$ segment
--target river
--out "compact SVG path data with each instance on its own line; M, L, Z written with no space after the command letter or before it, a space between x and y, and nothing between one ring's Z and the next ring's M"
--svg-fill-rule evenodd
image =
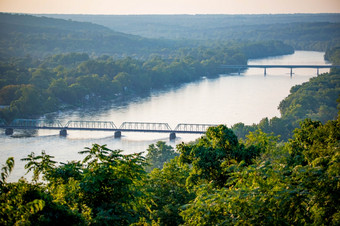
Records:
M213 79L204 79L160 92L156 91L146 98L137 98L129 103L112 105L97 109L77 110L56 113L53 115L65 125L68 120L113 121L117 127L124 122L166 122L173 129L180 123L225 124L229 126L239 122L247 124L257 123L265 117L281 116L277 108L279 104L289 93L290 88L297 84L301 84L316 76L316 69L294 69L294 74L290 78L290 69L279 68L275 69L268 69L265 77L262 69L252 68L240 74L223 75ZM43 149L50 155L55 156L54 160L64 162L74 160L79 160L84 157L77 153L94 143L105 144L111 149L121 149L125 153L144 152L150 144L162 140L173 146L179 143L195 140L200 135L187 135L177 134L176 140L169 142L169 134L139 133L123 133L121 139L115 139L112 132L88 132L68 131L68 137L59 137L59 131L46 131L42 130L30 137L21 137L22 131L15 131L14 136L7 136L1 130L0 139L1 144L0 155L0 164L4 164L8 157L13 156L15 160L15 167L8 181L15 181L25 174L24 163L20 159L25 157L32 152L40 154ZM290 64L319 65L327 64L323 58L324 52L302 51L296 51L295 54L276 57L271 57L263 59L249 60L248 64L277 64L286 65ZM320 73L328 72L328 69L320 69Z

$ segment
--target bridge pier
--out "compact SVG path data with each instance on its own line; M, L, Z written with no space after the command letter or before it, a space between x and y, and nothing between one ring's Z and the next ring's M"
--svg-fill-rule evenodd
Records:
M319 68L317 68L317 74L319 77Z
M62 129L62 131L61 129L59 135L62 136L67 136L67 130L66 129Z
M176 135L173 131L171 134L170 132L170 138L169 136L170 140L172 140L176 139Z
M6 128L5 131L5 135L12 135L14 131L13 128Z
M293 73L293 68L290 68L290 77L292 77Z
M114 138L121 138L121 131L115 131L114 136Z
M266 70L266 66L264 69L264 75L265 77L267 73Z

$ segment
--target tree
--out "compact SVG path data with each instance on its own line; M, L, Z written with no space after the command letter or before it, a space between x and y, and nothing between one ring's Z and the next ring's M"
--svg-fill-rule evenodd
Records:
M46 96L43 95L41 91L32 85L22 85L20 89L21 94L19 98L18 99L11 102L10 109L13 111L17 110L20 115L28 116L32 116L31 117L40 113L44 111L44 105L46 101Z
M172 159L177 156L179 156L179 154L175 152L172 146L168 145L163 141L158 141L155 146L155 144L150 144L147 150L146 161L149 165L146 168L149 172L155 168L157 168L162 169L164 164Z
M15 158L11 157L7 159L6 163L1 169L0 187L0 190L2 190L6 183L6 180L8 176L9 176L12 171L14 167L14 159Z
M296 224L321 225L319 224L335 225L339 222L340 210L338 204L340 200L339 174L340 176L339 159L340 118L336 121L329 121L325 125L311 120L305 120L300 129L294 130L294 137L287 143L285 151L275 150L277 157L280 156L280 161L262 156L250 166L243 163L235 164L225 187L217 187L212 184L206 184L199 187L196 192L197 197L192 202L185 206L181 215L184 220L184 225L219 225L223 224L230 225L286 225ZM251 134L249 141L263 148L273 146L266 142L270 136L257 132L258 141L253 139L255 134ZM262 155L267 155L264 151Z
M190 170L189 166L182 164L178 161L178 156L168 162L164 163L164 167L162 169L154 168L145 181L143 187L143 191L145 194L143 201L147 214L145 216L148 220L148 222L157 222L161 225L179 225L183 223L183 221L179 214L181 211L181 207L193 199L196 196L186 188L185 183L186 180L189 175Z
M28 172L33 171L33 181L37 182L39 180L39 176L42 172L45 176L48 176L49 172L54 168L55 161L51 160L54 156L47 155L45 152L46 151L42 151L40 156L35 156L34 152L33 152L27 156L29 157L21 159L22 161L26 161L29 162L25 165L25 169L27 169L27 173L30 173Z
M21 86L19 85L10 85L3 87L0 91L0 105L10 105L10 103L18 98L20 91L18 94L18 90L19 92Z
M177 147L180 152L180 162L192 165L192 170L188 179L187 182L189 186L212 183L216 186L221 187L225 185L229 176L229 166L242 161L249 163L258 155L258 151L252 146L245 148L244 145L240 144L237 137L232 130L223 125L220 125L216 127L210 127L207 131L205 136L201 137L195 144L179 144Z
M84 166L79 186L79 203L87 206L91 209L92 219L95 224L128 224L136 221L139 217L136 211L139 207L138 200L141 195L139 191L142 187L140 182L145 175L143 167L144 163L144 159L140 154L122 155L120 150L114 150L108 149L105 145L101 146L97 144L93 144L92 148L88 148L84 151L80 152L82 154L88 154L83 161Z

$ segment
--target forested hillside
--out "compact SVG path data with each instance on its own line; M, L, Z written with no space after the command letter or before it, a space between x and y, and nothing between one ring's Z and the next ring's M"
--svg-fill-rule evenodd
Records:
M45 113L76 106L84 107L103 104L102 101L125 100L131 97L148 94L152 89L160 89L193 81L206 77L215 77L222 73L229 72L220 70L220 64L246 64L249 58L288 54L294 51L291 47L278 41L245 43L239 42L216 43L209 46L174 48L164 49L156 45L164 41L155 42L150 49L144 52L142 50L151 40L136 37L113 32L104 27L91 24L30 16L2 14L3 23L13 27L8 30L2 28L3 46L3 53L0 65L0 106L0 117L5 119L9 122L14 118L36 118ZM110 55L96 55L105 51ZM131 53L131 57L121 57ZM138 51L142 51L141 55L137 57ZM107 42L102 42L102 38L107 39ZM60 51L64 54L53 54ZM79 52L67 53L74 50ZM87 54L93 51L93 55ZM162 53L157 55L157 51Z
M340 70L332 70L301 85L292 87L290 95L282 101L279 108L283 117L263 120L258 125L246 126L242 122L229 129L224 125L209 128L204 136L190 143L181 143L175 149L161 141L150 145L145 154L139 153L124 155L121 150L112 150L104 144L93 144L78 153L84 156L82 160L58 163L47 152L33 153L20 160L11 157L2 163L0 175L0 225L131 225L136 226L175 225L338 225L340 221L340 117L339 112ZM207 46L191 46L184 48L172 48L168 57L150 54L145 58L114 56L130 44L139 46L131 52L135 54L145 39L117 33L96 25L28 16L13 16L19 20L7 21L8 29L1 30L0 92L1 118L25 117L34 118L44 113L71 106L88 106L110 100L118 100L157 89L218 75L220 64L246 64L249 58L291 53L294 49L280 41L242 42L228 42L214 43ZM25 161L25 168L31 177L12 182L7 180L17 161ZM333 63L340 62L340 48L327 50L326 57ZM72 52L75 46L88 49ZM93 26L94 34L88 33L88 28ZM109 51L108 55L100 55L102 50ZM99 49L92 55L87 52ZM4 18L12 15L0 15ZM109 40L103 43L97 41Z
M260 129L265 132L270 133L272 132L276 135L280 135L282 140L287 140L292 137L294 128L299 127L299 123L306 118L309 118L320 121L324 123L330 120L335 120L338 114L340 107L340 70L333 68L329 73L325 73L311 79L307 82L300 85L297 85L291 88L289 96L282 101L278 107L282 117L275 117L271 119L265 118L260 121L259 124L248 126L241 123L236 124L232 127L237 135L244 138L249 131L255 131L256 129ZM340 48L335 48L326 52L325 57L333 63L333 64L338 65L340 61Z
M105 54L112 56L120 57L129 55L142 57L152 54L168 54L172 49L177 48L176 42L170 41L165 41L148 39L137 36L116 32L100 25L84 22L77 22L69 20L55 19L44 17L39 17L28 15L22 15L8 14L0 13L0 58L11 57L22 57L28 55L35 57L43 57L54 54L73 52L80 52L98 56Z
M281 40L299 50L314 50L323 51L340 45L340 14L279 14L277 15L125 15L46 15L52 17L91 22L103 25L112 29L126 33L138 35L151 38L160 38L181 40L185 39L190 40L199 40L203 43L215 41L240 40L253 41L276 40Z

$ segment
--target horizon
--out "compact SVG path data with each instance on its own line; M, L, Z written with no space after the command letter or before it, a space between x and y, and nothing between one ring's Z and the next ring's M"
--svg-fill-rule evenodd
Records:
M102 16L198 16L202 15L203 16L207 15L216 16L220 15L223 16L254 16L269 15L267 16L274 15L320 15L325 14L323 15L332 14L340 14L340 12L330 13L322 13L324 12L318 13L259 13L239 14L232 14L224 13L226 14L219 13L213 14L215 13L208 13L204 14L204 13L193 14L185 13L177 14L173 13L173 14L169 13L159 14L156 13L152 14L101 14L81 13L32 13L12 12L6 12L0 11L0 13L8 14L29 15L81 15Z
M161 2L157 0L146 0L142 2L139 0L83 0L61 0L57 1L51 0L0 0L0 12L7 13L30 14L68 14L91 15L249 15L284 14L320 14L327 13L336 14L340 13L340 1L336 0L280 0L275 1L267 0L244 0L236 2L231 0L162 0Z

